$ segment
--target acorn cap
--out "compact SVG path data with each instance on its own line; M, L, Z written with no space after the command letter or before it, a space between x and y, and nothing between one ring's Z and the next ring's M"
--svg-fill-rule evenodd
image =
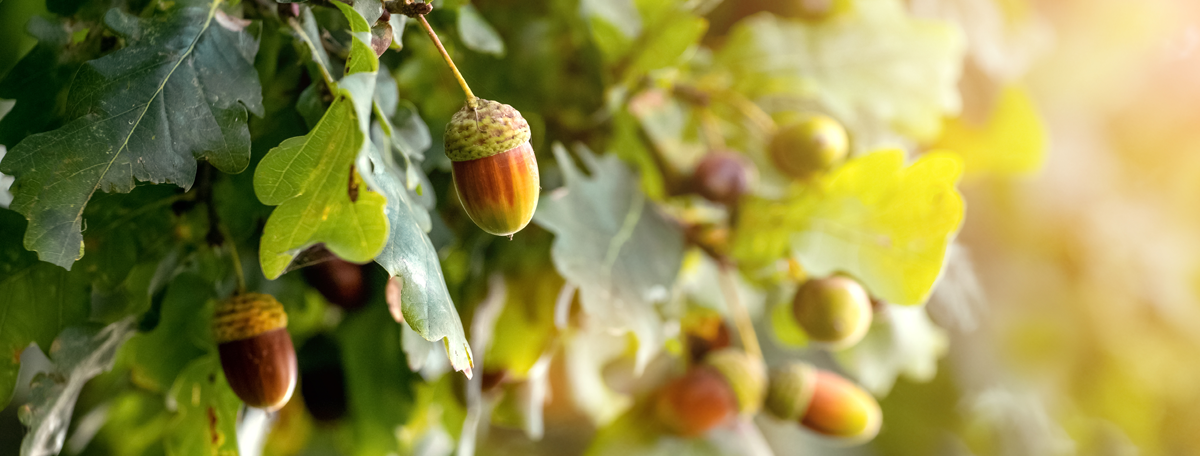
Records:
M771 415L784 420L796 420L803 416L813 397L816 380L816 368L809 364L797 360L771 370L767 395L765 401L765 408Z
M248 339L276 329L287 328L287 316L282 304L271 295L259 293L246 293L234 296L218 304L213 316L212 321L215 341L219 344L232 341Z
M463 108L456 112L447 126L444 137L445 153L450 160L456 162L474 160L492 156L515 148L529 141L531 137L529 125L517 110L506 104L480 98L475 98L473 104L470 100Z
M735 394L737 400L739 413L746 415L754 415L762 406L767 386L767 381L765 369L762 362L752 358L740 350L732 348L726 348L709 353L705 360L705 364L713 367L725 377Z
M807 280L798 290L793 300L793 314L798 324L814 344L832 350L840 350L853 346L862 340L869 330L873 317L873 312L869 296L861 284L851 278L837 275L824 278Z

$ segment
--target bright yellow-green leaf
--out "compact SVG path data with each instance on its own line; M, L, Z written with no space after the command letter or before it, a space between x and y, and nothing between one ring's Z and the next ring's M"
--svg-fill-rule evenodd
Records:
M255 171L255 192L264 204L278 205L265 226L260 251L260 259L265 277L274 279L283 273L299 251L316 243L323 243L333 253L349 261L358 262L370 261L383 250L389 226L383 211L387 201L382 195L369 191L352 166L364 141L350 92L343 89L313 131L307 135L286 140L268 153Z
M858 0L853 14L836 21L812 22L786 20L765 13L744 20L731 31L728 42L717 56L718 62L729 72L735 89L752 99L763 97L793 98L796 102L815 101L846 124L860 144L877 142L886 130L920 139L935 139L943 115L957 113L961 105L957 85L965 46L960 31L949 24L912 17L900 0Z
M1046 132L1036 108L1025 89L1010 86L1002 92L988 121L980 126L962 118L949 119L944 123L942 136L937 143L938 147L954 151L962 157L966 177L990 174L1018 174L1036 171L1044 161L1046 145Z
M965 204L955 185L961 173L961 164L955 155L943 152L928 153L909 166L904 165L904 152L886 149L857 158L808 186L797 185L784 200L753 199L747 202L734 240L733 255L750 263L784 255L788 248L810 274L818 277L841 271L853 275L874 295L892 303L910 305L921 304L926 300L941 270L948 246L961 225Z

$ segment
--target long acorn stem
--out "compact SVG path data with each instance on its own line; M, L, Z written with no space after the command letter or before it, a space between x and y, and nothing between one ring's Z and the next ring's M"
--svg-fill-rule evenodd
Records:
M444 60L452 71L467 98L467 105L474 107L476 104L476 97L444 47L439 38L426 19L424 15L418 15L417 18L441 54Z
M752 320L747 310L742 304L737 294L735 278L730 266L726 263L718 261L719 284L732 317L738 330L744 349L750 356L760 361L764 359L753 324Z

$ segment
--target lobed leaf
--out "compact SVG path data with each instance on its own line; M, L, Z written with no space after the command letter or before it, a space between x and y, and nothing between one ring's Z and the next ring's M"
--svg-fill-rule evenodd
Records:
M583 310L608 329L632 331L638 338L637 364L643 367L664 343L663 320L655 304L667 300L682 262L684 241L680 228L656 211L638 185L638 178L614 154L597 158L583 147L577 149L590 176L585 176L575 165L563 146L555 144L554 152L563 174L566 186L542 198L534 218L536 223L556 235L551 254L556 268L567 281L579 285Z
M24 250L17 235L24 230L27 223L18 213L0 208L0 232L5 233L0 239L0 298L0 353L6 354L0 357L0 405L7 405L12 397L19 369L21 352L31 343L36 343L44 349L49 348L52 341L66 327L84 322L88 318L89 300L88 282L78 273L72 273L38 260L35 253Z
M56 454L61 450L76 401L85 383L94 377L112 368L118 349L135 331L134 319L131 317L104 327L69 327L55 340L48 354L53 363L50 373L42 373L34 379L31 391L31 401L21 409L20 419L29 429L22 442L21 456Z
M959 229L964 213L964 202L955 185L961 173L961 162L949 153L929 153L908 166L904 166L904 152L887 149L852 160L808 187L795 186L789 196L779 201L751 199L743 210L733 247L734 257L753 263L777 257L790 249L810 275L819 277L842 271L854 276L875 296L896 304L915 305L925 302L942 268L949 244Z
M194 360L180 373L169 393L167 405L174 413L164 432L163 441L167 454L173 456L208 456L212 455L229 456L237 454L237 418L241 402L225 380L225 376L218 357L213 353Z
M67 111L73 121L55 130L30 136L14 147L0 163L0 172L15 176L13 208L31 220L24 239L25 247L38 252L41 259L69 269L83 254L83 211L94 192L130 192L137 181L173 183L185 188L192 186L199 159L207 160L223 172L240 173L249 163L250 138L246 123L248 111L262 115L261 92L253 60L257 49L256 26L239 22L219 11L220 0L216 0L208 8L178 7L145 20L114 9L105 15L105 23L129 43L125 48L81 66L72 83Z
M777 97L816 101L842 121L865 147L876 147L873 136L880 127L920 140L933 139L938 133L943 116L957 113L961 106L957 87L965 45L960 31L947 23L912 18L899 0L862 0L855 3L855 11L836 21L810 22L784 20L768 14L757 15L742 21L731 31L728 41L717 55L717 60L729 73L735 89L753 99Z

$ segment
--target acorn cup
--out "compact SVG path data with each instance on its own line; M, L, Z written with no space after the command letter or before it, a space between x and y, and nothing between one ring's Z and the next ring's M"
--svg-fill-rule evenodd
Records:
M472 221L484 231L499 236L510 236L523 228L530 222L537 205L540 187L540 179L535 154L529 142L531 135L529 125L517 110L508 105L475 97L455 114L447 126L444 138L446 155L452 162L453 181L463 207Z
M816 368L804 362L793 361L781 366L771 369L767 394L764 404L766 411L777 418L790 421L800 419L808 408L813 396L816 380Z
M234 296L219 303L213 315L213 331L223 369L230 387L247 405L269 411L277 410L287 403L296 387L297 375L297 360L294 347L287 329L287 316L282 305L271 295L256 293L247 293Z
M840 276L831 276L824 278L807 280L797 291L793 300L793 315L810 340L821 346L833 350L839 350L855 345L863 339L868 331L873 318L873 311L870 298L865 290L858 282L848 277Z
M768 147L770 156L773 162L780 171L796 179L805 180L827 171L844 161L848 155L848 137L845 129L839 122L827 116L813 114L805 117L782 128L772 137Z

